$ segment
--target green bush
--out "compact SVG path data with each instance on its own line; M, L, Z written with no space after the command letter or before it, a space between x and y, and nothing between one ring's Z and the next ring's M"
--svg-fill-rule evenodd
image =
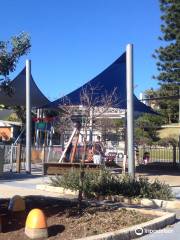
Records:
M148 193L148 197L152 199L162 199L167 200L173 197L172 191L169 185L166 184L161 182L160 181L156 179L152 184L150 184Z
M109 195L118 194L119 183L119 179L117 178L112 174L109 171L105 170L101 170L98 175L98 177L94 183L91 187L92 191L97 195L102 195L106 196Z
M91 172L87 170L84 171L83 178L83 185L81 182L81 178L82 170L80 169L71 169L71 170L64 174L65 175L52 177L50 179L50 185L58 187L63 187L63 188L72 190L77 191L82 191L84 196L91 196L92 192L93 192L93 188L98 180L99 174L100 173L95 172Z
M147 198L152 199L165 199L163 200L171 199L173 196L172 191L169 185L163 183L156 179L155 181L151 183L149 182L147 177L140 176L140 177L132 179L130 176L126 175L122 175L119 180L119 185L120 185L118 194L120 194L124 196L131 197Z
M163 199L167 200L173 197L172 192L170 186L157 180L151 183L147 180L149 179L141 176L137 178L132 178L128 175L115 175L104 169L97 172L90 171L86 169L86 170L82 171L81 169L72 169L67 173L62 176L56 176L55 178L51 178L51 185L55 186L59 186L71 190L82 191L84 196L89 197L96 195L105 195L103 196L112 195L122 195L126 197L151 198L149 199Z

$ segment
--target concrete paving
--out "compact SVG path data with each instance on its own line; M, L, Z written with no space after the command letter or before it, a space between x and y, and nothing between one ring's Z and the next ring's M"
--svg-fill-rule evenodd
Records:
M177 220L175 224L165 227L167 228L161 229L159 230L161 231L156 231L139 238L139 240L179 240L180 238L180 209L170 209L172 210L167 210L167 211L176 213L176 216Z
M160 232L156 231L156 232L148 234L143 237L138 238L141 240L179 240L180 238L180 222L177 223L171 226L165 228L161 230L163 232Z
M15 195L27 196L28 195L40 195L56 197L64 197L59 195L61 194L56 193L52 193L40 190L37 190L36 187L37 184L43 184L48 182L49 180L49 178L48 177L44 177L39 174L29 174L23 173L19 174L15 173L4 173L0 178L0 198L10 198Z
M180 200L180 187L172 187L173 192L176 198Z

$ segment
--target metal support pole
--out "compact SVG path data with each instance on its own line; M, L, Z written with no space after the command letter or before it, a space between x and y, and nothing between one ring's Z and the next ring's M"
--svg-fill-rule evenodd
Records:
M127 110L125 110L125 119L124 134L124 157L123 162L122 173L124 173L125 175L126 171L127 157Z
M31 173L31 93L30 89L31 71L31 62L30 60L26 60L26 171L27 173Z
M176 165L176 147L177 146L173 145L173 165Z
M13 150L14 146L12 143L10 153L10 172L14 171L13 170Z
M133 119L134 115L133 96L133 46L132 44L128 44L126 47L126 78L127 98L127 137L128 143L127 143L128 163L128 172L131 177L134 178L135 174L135 170L134 151L134 123Z
M35 141L35 145L38 149L39 145L39 129L37 128L37 124L35 130L36 131L35 135L36 137ZM38 107L37 112L37 120L36 124L40 122L39 121L38 119L40 118L40 110Z
M90 123L89 136L89 141L92 145L93 141L93 109L90 109Z

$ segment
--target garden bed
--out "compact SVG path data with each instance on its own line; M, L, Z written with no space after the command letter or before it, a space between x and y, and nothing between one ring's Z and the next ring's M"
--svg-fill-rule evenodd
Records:
M34 208L38 208L42 209L47 217L47 220L49 228L49 239L71 240L104 233L109 232L120 230L131 226L149 221L153 219L158 216L155 213L153 216L152 211L144 213L140 211L131 210L124 209L120 209L110 206L96 207L88 206L84 204L81 211L79 213L77 206L77 202L35 196L26 197L26 203L27 209L26 213L10 215L7 210L7 207L9 200L1 200L0 209L2 217L2 233L0 233L0 240L12 240L16 239L27 240L27 238L24 232L24 226L26 217L30 209Z
M109 195L105 196L101 195L96 195L98 196L94 197L95 200L100 201L106 200L114 203L118 203L129 205L134 205L138 206L154 208L171 209L176 209L180 208L180 200L176 200L175 198L169 199L171 200L153 199L144 198L130 197L130 198L122 196L123 195ZM40 185L36 185L36 189L37 189L50 192L57 193L62 197L72 197L77 198L78 196L78 191L73 191L69 189L65 189L61 187L57 187L51 186L47 184L38 184Z

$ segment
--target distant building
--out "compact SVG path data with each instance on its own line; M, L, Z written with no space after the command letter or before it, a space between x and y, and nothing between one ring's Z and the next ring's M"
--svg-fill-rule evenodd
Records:
M100 136L107 141L113 142L122 141L121 137L122 138L124 138L124 129L120 128L118 134L117 134L115 130L111 129L109 133L108 129L105 131L102 130L103 126L102 125L97 128L97 126L93 125L90 115L89 117L90 123L88 123L87 132L87 141L96 141L98 135L99 136ZM113 120L117 119L121 119L125 117L125 109L111 108L111 107L107 109L103 109L103 107L95 107L93 110L93 115L92 119L94 118L97 120L106 119ZM75 106L75 108L71 117L71 118L74 122L79 121L82 125L81 132L80 130L79 142L83 144L83 137L85 134L84 124L83 120L85 115L86 115L86 108L82 106ZM65 142L67 142L73 130L74 129L68 128L70 129L65 131L64 136ZM104 126L104 129L105 130L106 126Z
M159 108L159 104L157 100L153 98L156 96L147 95L146 93L140 93L139 98L140 101L150 107L155 110L158 110Z
M20 130L22 126L23 125L19 122L15 122L0 120L0 141L3 142L7 142L15 140L18 136L20 132Z

